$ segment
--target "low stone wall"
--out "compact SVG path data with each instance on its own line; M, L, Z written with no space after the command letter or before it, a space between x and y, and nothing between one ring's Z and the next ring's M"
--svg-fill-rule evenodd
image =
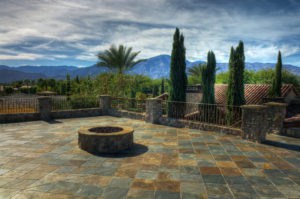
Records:
M53 119L73 118L86 117L100 116L103 115L102 112L103 111L99 108L91 108L87 109L67 110L55 111L50 113L50 118ZM19 113L17 114L0 114L0 123L7 123L20 122L29 121L42 120L41 115L40 113Z
M109 109L107 115L117 117L121 117L133 119L144 120L145 118L145 113L129 112L131 111L121 110L113 109Z
M68 110L64 110L51 112L51 118L56 119L71 118L88 117L99 116L103 115L102 113L102 109L98 108L85 108L87 109L82 109Z
M298 138L300 138L300 128L287 128L289 129L284 129L282 135L293 137Z
M213 131L217 132L224 133L228 134L241 136L242 134L242 130L237 128L233 128L224 126L220 126L211 124L195 122L186 120L180 120L172 118L162 117L159 120L159 124L169 126L180 128L186 127L188 128L201 130L208 131Z
M19 122L30 121L39 120L40 118L40 114L38 113L20 113L16 114L0 114L0 123L8 123Z

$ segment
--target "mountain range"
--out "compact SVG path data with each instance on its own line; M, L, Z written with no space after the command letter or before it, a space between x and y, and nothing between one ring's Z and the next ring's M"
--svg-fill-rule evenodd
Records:
M65 66L27 66L11 67L3 65L0 65L0 83L7 83L15 81L20 80L28 79L35 80L39 78L44 78L65 79L67 73L73 78L77 76L81 77L94 76L104 72L108 72L110 70L105 67L98 67L94 65L87 67ZM170 55L160 55L148 59L142 62L137 65L132 69L127 72L130 74L140 74L148 76L152 78L168 77L170 69ZM246 69L256 71L262 69L272 68L276 65L273 63L261 63L257 62L253 63L245 62ZM300 67L295 66L291 65L285 65L282 67L293 73L293 74L300 75ZM217 63L218 73L223 72L228 70L228 63ZM205 62L201 61L197 61L193 62L187 61L186 62L187 69L193 66Z

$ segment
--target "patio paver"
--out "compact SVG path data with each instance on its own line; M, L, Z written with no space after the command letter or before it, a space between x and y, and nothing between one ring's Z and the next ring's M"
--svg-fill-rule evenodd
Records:
M219 133L149 124L138 120L103 116L99 117L64 119L49 123L41 121L5 124L0 124L0 198L126 198L130 199L137 198L267 198L300 198L300 140L276 135L270 135L268 144L259 144L246 141L239 137ZM122 125L131 126L135 129L134 138L135 144L134 148L116 156L98 156L90 154L78 148L77 143L77 129L82 125Z

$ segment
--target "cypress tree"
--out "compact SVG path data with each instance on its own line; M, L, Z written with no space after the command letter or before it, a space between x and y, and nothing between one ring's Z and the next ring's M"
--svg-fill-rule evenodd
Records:
M181 87L180 86L180 91L179 93L181 94L180 99L180 101L186 101L186 92L187 82L186 65L186 50L184 44L184 38L183 34L181 34L180 39L180 43L181 57L180 55L181 60L180 65L180 69L181 69L179 74L180 78L179 82Z
M231 49L229 63L229 78L227 94L227 103L228 107L227 114L227 123L231 125L234 120L234 116L238 118L238 113L234 113L234 110L232 106L240 106L244 104L245 104L244 91L244 77L245 61L244 50L244 46L242 41L240 41L239 44L235 50L233 47Z
M232 46L231 50L229 64L229 80L227 94L227 104L230 106L239 106L245 104L244 91L244 77L245 61L244 50L244 46L242 41L240 41L239 44L235 50Z
M66 87L67 99L69 99L69 97L71 94L71 85L70 76L68 73L66 76Z
M216 64L215 56L213 52L214 51L209 51L207 55L207 64L202 67L202 86L203 92L202 103L213 104L215 103L214 86L215 82Z
M229 78L228 82L227 97L227 105L230 106L233 104L233 99L234 89L235 91L234 87L235 83L234 85L235 80L234 82L235 70L234 57L235 51L233 47L231 47L229 62Z
M184 38L182 34L180 34L179 28L176 28L173 38L173 45L171 58L170 69L170 84L169 101L176 101L185 102L186 98L187 74L186 76L186 64L185 55ZM168 113L171 118L172 112L172 107L168 106ZM179 111L182 113L183 115L183 111Z
M275 71L275 77L273 81L272 86L270 91L271 91L270 95L273 97L281 97L282 78L282 62L281 53L279 50L278 55Z
M159 86L157 85L153 85L152 94L153 98L154 97L158 96L159 92Z
M236 71L237 69L236 78L236 100L234 104L234 105L239 106L245 104L244 89L244 76L245 64L244 45L242 41L240 41L238 46L236 49Z
M75 80L78 85L80 83L79 76L77 74Z
M164 79L163 77L161 84L161 92L159 93L164 94L165 92L165 87L164 83Z

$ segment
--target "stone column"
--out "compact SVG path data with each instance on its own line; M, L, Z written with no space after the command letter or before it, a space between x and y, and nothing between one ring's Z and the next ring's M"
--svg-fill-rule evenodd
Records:
M159 120L162 115L162 109L161 100L153 98L146 100L146 113L145 120L146 122L156 124L154 123L159 123Z
M243 130L242 138L245 139L255 141L260 143L264 141L265 141L266 137L267 127L268 126L266 117L266 113L267 107L262 105L245 105L243 106L242 107L242 132Z
M51 97L39 97L38 99L38 103L39 111L41 119L47 121L51 120L51 110L52 108Z
M269 129L268 133L272 133L281 134L283 130L283 122L285 118L286 114L286 110L287 104L283 103L271 102L269 102L264 104L268 107L267 112L267 118L269 126L268 125Z
M99 101L99 106L102 110L103 114L106 115L108 114L110 109L111 109L111 96L107 95L101 95Z

